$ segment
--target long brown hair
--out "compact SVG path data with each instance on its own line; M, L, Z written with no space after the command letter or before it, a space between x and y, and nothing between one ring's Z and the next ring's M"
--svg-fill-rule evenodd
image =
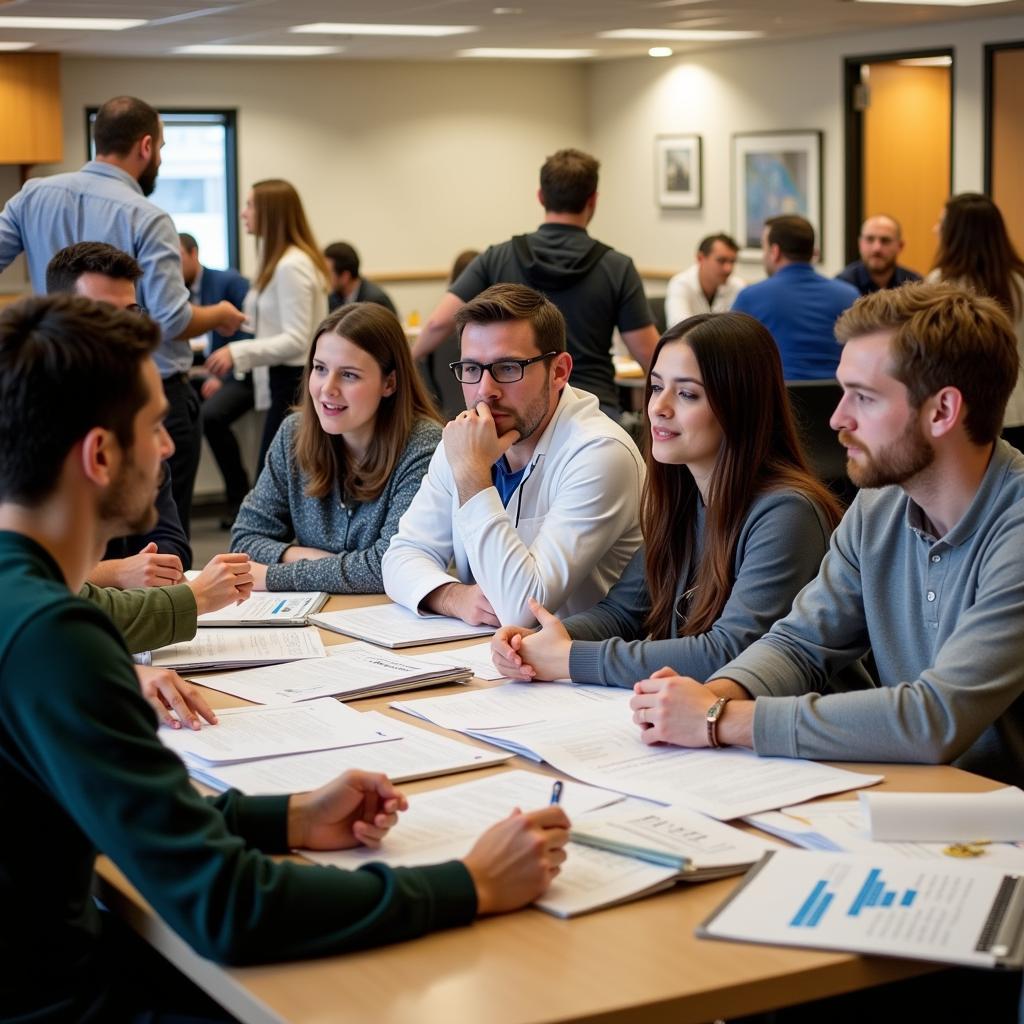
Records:
M771 334L760 322L743 313L698 314L670 328L659 341L651 361L652 369L666 344L685 344L692 350L700 370L708 403L724 434L708 491L703 542L695 574L687 584L691 597L679 635L697 635L708 631L719 617L733 587L736 545L752 502L761 493L786 488L800 493L819 506L833 528L842 514L835 498L811 473L800 444L784 384L780 356ZM646 481L641 504L641 523L645 544L645 561L651 608L646 627L656 639L672 636L676 590L684 563L693 556L699 492L689 468L655 461L648 444ZM651 383L648 377L647 397L649 411Z
M328 498L339 485L342 498L363 502L374 500L382 492L406 446L415 423L419 418L442 422L413 364L408 343L397 318L387 308L371 303L356 303L339 307L325 318L317 328L308 354L299 409L301 417L295 440L295 453L300 469L309 478L304 493L313 498ZM363 460L355 464L350 458L342 438L325 433L320 424L309 390L309 382L319 338L326 333L336 334L368 353L379 365L383 376L395 373L395 390L391 395L383 397L377 410L372 440Z
M1024 310L1024 302L1020 282L1014 279L1014 274L1024 276L1024 262L1012 244L999 208L987 197L978 193L962 193L947 200L939 236L939 244L934 266L943 280L967 286L982 294L996 299L1014 319L1019 318Z
M259 242L259 266L254 286L259 292L267 287L284 252L291 246L297 247L309 257L322 279L325 289L330 289L325 260L310 228L298 193L290 183L281 179L267 179L255 183L252 187L255 221L255 232Z

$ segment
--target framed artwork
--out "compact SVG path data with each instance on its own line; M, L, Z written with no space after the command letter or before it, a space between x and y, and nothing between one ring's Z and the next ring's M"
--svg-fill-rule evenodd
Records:
M701 138L697 135L663 135L656 137L656 189L659 207L665 208L698 209L702 206L702 171Z
M821 249L822 173L822 131L779 131L772 132L738 133L733 136L733 231L741 246L740 258L755 259L760 257L762 233L766 219L783 214L799 214L808 219L816 230L818 248Z

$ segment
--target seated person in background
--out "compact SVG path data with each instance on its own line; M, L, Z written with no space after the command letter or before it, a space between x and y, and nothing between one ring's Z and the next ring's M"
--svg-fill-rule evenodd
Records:
M762 755L834 760L948 763L1016 785L1024 783L1024 671L1019 648L1024 622L1024 456L999 438L1003 409L1017 379L1018 359L1013 328L997 302L952 286L914 283L864 297L837 323L837 335L844 343L838 377L845 393L831 421L848 453L848 473L861 489L836 531L817 578L798 595L790 614L703 685L666 670L639 682L631 702L645 741L698 747L719 744L752 747ZM837 672L870 650L877 675L873 688L830 693Z
M514 813L484 833L464 859L433 866L397 870L376 863L354 872L269 859L264 853L378 844L407 802L384 776L350 770L320 790L288 797L246 797L233 790L210 802L195 791L180 759L157 739L154 712L140 695L130 657L106 615L74 594L109 537L145 530L152 522L160 465L172 447L161 423L167 407L153 359L160 328L147 320L78 297L58 296L24 300L0 312L0 709L0 806L25 838L0 844L0 893L6 925L0 932L0 1003L6 1016L35 1021L122 1021L185 997L183 984L131 969L123 950L110 951L105 914L90 897L97 849L109 856L167 924L203 956L237 965L325 955L392 942L524 905L544 892L564 859L569 823L561 807Z
M346 242L336 242L327 246L323 253L327 259L331 290L328 296L329 311L333 311L340 305L357 302L370 302L383 306L397 317L397 310L389 295L381 288L373 282L360 277L360 258L353 246Z
M490 287L456 313L462 359L451 366L463 388L467 409L447 425L423 483L382 561L385 592L396 602L416 611L437 612L475 624L533 624L529 598L570 613L588 608L605 595L641 542L638 515L644 471L642 458L627 434L600 411L596 397L567 385L573 361L566 351L565 321L558 309L540 294L522 285L508 284ZM454 558L456 580L446 571Z
M334 593L382 593L381 559L415 495L442 435L439 418L413 365L405 335L395 316L377 304L360 303L339 308L319 324L310 348L300 410L285 420L271 444L264 470L239 511L232 530L232 549L251 556L256 590L318 590Z
M232 423L253 406L252 373L237 374L232 369L222 375L205 375L198 368L189 376L202 401L201 414L203 431L224 480L229 524L249 489L248 477L243 464L238 442L232 430ZM250 286L248 279L233 269L219 270L202 266L197 240L189 233L179 233L183 277L193 302L213 303L225 298L241 309ZM199 367L212 352L231 342L248 339L252 335L241 330L230 336L214 331L207 333L203 351L194 354Z
M732 275L740 247L728 234L714 234L701 239L696 256L696 264L674 276L668 282L665 301L666 324L670 327L692 316L702 313L717 313L729 311L740 290L745 287L746 282Z
M869 218L863 223L858 240L860 259L850 263L835 277L856 287L862 296L884 288L898 287L905 283L921 280L921 274L897 264L897 259L905 244L902 238L900 225L895 219L886 215L878 215Z
M539 632L513 626L500 629L491 643L496 667L512 678L561 679L628 687L665 665L703 681L787 614L798 591L815 576L841 512L833 495L810 473L799 444L784 385L777 348L765 327L744 314L698 314L668 330L657 346L649 379L647 412L651 439L641 513L644 542L619 581L596 607L563 621L538 608Z
M785 215L767 219L762 238L764 268L769 278L743 289L733 304L733 311L749 313L769 329L780 350L785 381L834 379L839 359L839 348L835 342L834 328L838 316L859 297L854 286L819 275L811 265L816 255L814 227L804 218L796 215Z
M89 580L100 587L121 587L160 586L182 582L184 570L191 568L192 554L172 493L169 461L163 466L163 475L157 498L158 519L152 529L143 535L116 538L109 542L102 560L90 571ZM142 278L142 268L132 256L104 242L81 242L62 249L53 256L46 268L47 293L70 293L109 303L119 309L145 313L137 304L135 282Z

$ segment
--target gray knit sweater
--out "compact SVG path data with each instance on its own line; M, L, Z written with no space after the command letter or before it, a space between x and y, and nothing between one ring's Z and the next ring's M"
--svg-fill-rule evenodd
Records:
M315 499L305 495L307 476L300 471L293 449L299 421L299 413L285 419L269 448L266 464L256 484L242 504L232 530L231 550L245 552L254 560L267 565L267 589L340 593L383 593L380 563L400 520L415 495L441 437L441 427L431 420L416 421L408 442L385 489L373 502L344 504L337 489L330 498ZM280 564L281 554L292 544L335 552L337 556Z
M618 582L601 602L586 612L564 619L564 624L573 640L570 651L570 675L573 681L628 687L665 665L703 682L757 639L789 611L795 596L815 575L828 546L830 530L821 508L802 494L787 489L762 494L753 501L739 535L734 561L734 586L718 619L707 633L680 637L679 609L694 566L685 564L676 586L677 609L670 639L646 640L644 626L650 607L643 548L637 551ZM700 551L704 528L704 508L698 503L695 548Z

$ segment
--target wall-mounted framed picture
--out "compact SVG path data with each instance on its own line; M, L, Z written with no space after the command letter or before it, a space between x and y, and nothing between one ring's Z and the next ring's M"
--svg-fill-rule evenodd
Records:
M816 130L737 133L733 137L733 231L741 246L740 259L758 259L762 250L762 233L766 219L783 214L799 214L808 219L815 229L819 251L821 247L822 175L822 132Z
M702 206L702 165L701 138L698 134L658 135L655 140L656 164L656 192L659 206L663 208L698 209Z

